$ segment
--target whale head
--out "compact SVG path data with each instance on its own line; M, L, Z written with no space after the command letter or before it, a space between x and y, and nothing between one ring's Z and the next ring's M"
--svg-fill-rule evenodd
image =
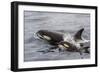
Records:
M39 38L47 40L51 40L51 36L50 38L47 34L48 33L44 31L46 30L41 30L36 33Z
M66 41L61 41L60 43L59 41L58 47L67 51L69 51L73 52L78 51L78 48L74 45L73 44Z

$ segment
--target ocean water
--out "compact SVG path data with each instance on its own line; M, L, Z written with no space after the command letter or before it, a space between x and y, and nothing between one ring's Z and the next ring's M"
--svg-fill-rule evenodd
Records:
M59 32L65 34L65 33L69 33L73 36L79 29L83 28L85 29L82 35L82 37L88 40L90 40L90 14L71 13L67 13L51 12L46 12L30 11L24 11L24 60L25 62L34 61L41 61L58 60L65 60L82 59L88 59L90 58L90 54L84 53L82 54L84 55L81 55L77 52L70 52L64 51L66 52L60 52L57 50L54 51L56 52L49 52L45 54L44 54L40 52L37 51L49 49L52 46L50 45L43 40L39 39L36 35L36 32L40 30L46 30Z

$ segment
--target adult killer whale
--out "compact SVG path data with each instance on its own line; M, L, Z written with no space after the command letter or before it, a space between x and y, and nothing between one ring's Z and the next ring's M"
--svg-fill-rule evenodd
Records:
M81 28L81 29L77 31L75 35L73 37L67 34L66 35L59 33L46 30L40 30L36 33L39 38L44 40L48 42L49 44L53 46L54 47L52 47L45 51L39 51L42 52L51 52L52 51L53 53L52 49L57 49L58 47L59 51L60 51L64 50L72 52L79 52L81 55L84 50L85 53L89 53L88 48L89 48L89 44L88 46L84 46L84 43L88 42L88 40L86 40L81 37L82 33L84 30L84 28Z

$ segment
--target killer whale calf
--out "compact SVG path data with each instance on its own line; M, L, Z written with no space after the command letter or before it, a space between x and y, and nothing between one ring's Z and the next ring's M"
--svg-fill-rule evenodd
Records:
M82 28L76 32L74 36L72 36L68 34L63 34L55 32L54 32L47 30L40 30L36 33L39 38L44 40L48 42L49 44L53 46L54 47L52 47L45 51L38 51L41 52L45 52L43 53L50 52L55 52L51 49L57 49L58 47L59 51L63 51L61 50L66 51L75 52L79 52L80 54L81 55L83 51L83 49L85 53L89 53L88 48L91 46L84 46L84 42L85 43L89 42L89 40L85 40L82 36L82 32L84 31L84 28Z

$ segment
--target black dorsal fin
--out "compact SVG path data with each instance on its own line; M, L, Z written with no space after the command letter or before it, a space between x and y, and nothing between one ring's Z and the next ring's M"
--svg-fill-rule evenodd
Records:
M74 36L74 39L75 41L80 40L82 40L82 36L81 38L82 33L84 30L84 28L80 29Z

